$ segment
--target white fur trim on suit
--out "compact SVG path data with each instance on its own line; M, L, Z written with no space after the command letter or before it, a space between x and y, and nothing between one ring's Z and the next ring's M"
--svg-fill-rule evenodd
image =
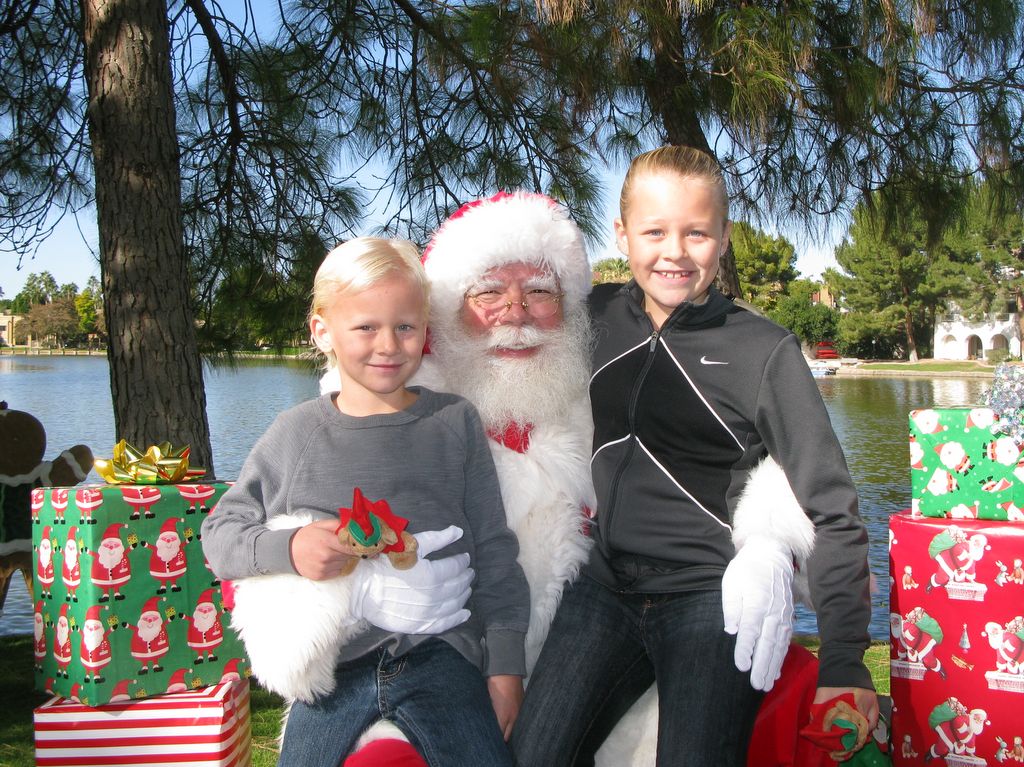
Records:
M750 472L733 514L733 540L737 551L753 536L758 535L771 538L780 542L791 551L797 564L793 587L795 598L811 607L806 565L814 547L815 533L814 526L795 497L784 471L769 455Z
M544 195L524 192L499 194L487 199L466 204L441 225L424 254L424 265L431 284L431 305L437 311L449 317L459 310L467 290L487 271L495 267L525 260L551 269L557 276L567 304L571 306L580 303L591 291L592 275L581 233L562 206Z
M350 598L350 581L346 576L316 582L299 575L281 574L235 580L235 606L231 614L231 626L239 633L251 663L252 672L264 687L287 698L308 702L334 690L334 671L340 648L354 636L366 629L367 623L351 619L347 609ZM311 515L281 515L268 520L269 529L288 529L305 525L312 521Z

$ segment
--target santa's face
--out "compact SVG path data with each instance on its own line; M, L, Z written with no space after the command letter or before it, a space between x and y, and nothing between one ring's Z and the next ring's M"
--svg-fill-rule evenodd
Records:
M63 553L65 563L70 569L77 565L78 559L78 547L76 542L74 539L70 539L66 542Z
M99 562L106 568L111 569L117 566L123 558L125 549L123 543L117 538L106 538L101 543L97 555Z
M583 306L565 308L560 302L558 312L542 319L533 318L517 303L496 317L472 308L473 300L468 298L458 314L433 316L431 324L431 347L433 358L446 374L449 390L470 400L478 410L486 428L500 430L510 424L542 424L562 422L585 397L590 374L589 348L590 324ZM529 291L553 284L538 267L518 264L497 271L521 273L517 280L499 284L511 288L506 301L529 301ZM478 282L469 292L485 289L490 283ZM532 275L539 281L532 283L526 275Z
M45 627L42 615L40 612L35 612L33 620L33 633L34 637L37 641L43 637Z
M146 641L151 641L159 635L162 625L162 620L160 614L155 611L148 611L141 615L137 625L137 632L139 637Z
M104 632L102 623L94 619L85 620L81 630L84 644L87 649L92 650L96 649L102 642L104 638Z
M494 356L515 358L536 355L543 338L542 331L559 328L563 319L558 281L551 273L531 264L515 263L494 268L485 273L468 291L462 310L462 320L468 332L480 336L489 336L496 340L488 352ZM552 303L554 310L549 316L537 317L552 310Z
M69 634L69 624L68 619L64 616L59 616L56 626L56 638L60 644L64 644L68 638Z
M38 557L41 565L46 566L52 561L52 545L49 539L45 538L40 541L38 548Z
M170 531L160 533L155 545L157 555L163 561L170 561L176 557L180 551L180 538L176 532Z
M193 622L196 628L201 631L206 631L213 627L216 621L216 610L213 604L209 602L205 602L197 605L193 615Z

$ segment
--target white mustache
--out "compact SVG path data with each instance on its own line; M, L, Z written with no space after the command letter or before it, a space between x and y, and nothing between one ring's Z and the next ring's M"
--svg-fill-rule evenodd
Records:
M491 350L500 348L507 349L521 349L530 348L543 344L545 337L545 332L532 326L499 326L491 330L487 338L487 349Z

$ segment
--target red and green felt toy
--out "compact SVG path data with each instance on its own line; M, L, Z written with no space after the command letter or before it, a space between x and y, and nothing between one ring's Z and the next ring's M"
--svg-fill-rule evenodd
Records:
M354 548L363 560L383 553L387 555L392 565L397 569L408 569L414 566L417 560L417 541L407 530L408 520L394 514L386 500L371 501L364 496L360 488L355 487L352 508L339 508L339 524L335 531L341 542ZM358 563L358 558L352 558L340 574L346 575L352 572Z

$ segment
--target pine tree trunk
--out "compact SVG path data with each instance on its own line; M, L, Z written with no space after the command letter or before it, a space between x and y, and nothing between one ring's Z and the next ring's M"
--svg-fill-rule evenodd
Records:
M201 362L197 348L182 230L180 172L171 76L169 25L166 0L83 0L83 11L90 138L94 155L100 255L116 435L141 448L166 440L175 445L191 444L191 463L213 470Z
M645 79L648 99L654 112L662 122L666 142L675 145L687 145L714 155L696 113L689 76L684 65L682 31L679 17L668 8L653 6L647 9L654 60L655 77ZM715 284L724 294L736 297L742 297L732 244L720 258L720 265Z

